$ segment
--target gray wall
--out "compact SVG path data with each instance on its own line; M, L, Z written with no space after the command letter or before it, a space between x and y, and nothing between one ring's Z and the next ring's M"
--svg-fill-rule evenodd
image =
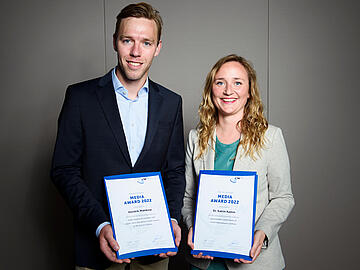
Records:
M284 132L291 161L293 190L297 204L292 214L281 230L281 239L288 269L358 269L356 256L359 252L359 196L355 196L360 186L355 170L359 165L359 133L357 104L359 99L360 25L358 1L232 0L220 2L215 0L180 1L154 0L149 2L159 9L165 22L162 51L152 65L151 78L178 92L184 98L184 117L186 133L197 124L196 114L206 73L219 57L232 53L237 53L251 60L258 73L262 96L270 123L280 126ZM1 64L0 118L1 124L0 141L1 145L0 158L2 182L0 208L2 215L0 226L1 240L0 269L71 269L73 261L72 224L71 213L49 180L49 171L56 130L56 124L66 85L102 75L116 63L111 40L117 12L130 1L100 0L54 1L34 0L30 1L3 1L0 5L1 51ZM171 263L171 269L186 269L182 255L178 255Z

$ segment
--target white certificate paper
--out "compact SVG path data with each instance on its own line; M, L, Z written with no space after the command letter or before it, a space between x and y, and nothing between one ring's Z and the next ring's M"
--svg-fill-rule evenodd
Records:
M161 174L157 171L152 173L141 173L110 176L104 178L114 237L120 247L116 257L120 259L150 255L171 251L178 251L175 243L164 189L161 178Z
M193 236L194 248L191 253L196 254L201 252L205 255L216 257L231 258L242 258L251 261L250 252L253 242L256 204L257 184L257 176L256 172L239 171L214 171L200 170L197 202L194 225L194 232Z

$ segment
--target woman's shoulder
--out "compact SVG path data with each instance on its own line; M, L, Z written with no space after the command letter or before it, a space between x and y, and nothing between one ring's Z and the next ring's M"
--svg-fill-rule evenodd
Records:
M265 133L265 134L270 135L271 135L279 131L281 131L281 128L278 127L273 125L269 124L267 129Z
M197 141L198 137L198 130L196 129L191 129L189 133L189 140L193 141Z
M268 128L265 133L265 136L268 141L272 142L276 137L281 136L282 136L282 132L281 128L277 127L278 126L270 125L269 123Z
M187 152L189 153L193 153L192 156L194 153L198 153L199 149L198 142L198 133L197 129L191 129L189 132L187 143Z

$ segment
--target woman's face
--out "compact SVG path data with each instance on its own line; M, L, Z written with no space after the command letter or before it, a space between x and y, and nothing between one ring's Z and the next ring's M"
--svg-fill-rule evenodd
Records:
M238 120L242 119L244 108L248 98L249 98L249 84L248 75L246 69L238 62L233 61L223 64L221 67L215 75L215 76L212 88L212 98L215 105L218 110L219 116L226 116L235 115L239 117Z

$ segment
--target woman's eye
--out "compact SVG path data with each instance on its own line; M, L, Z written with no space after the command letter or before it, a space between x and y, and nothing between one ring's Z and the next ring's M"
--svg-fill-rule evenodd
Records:
M242 85L242 82L235 82L235 85L238 86Z
M220 86L224 85L224 83L220 81L219 81L215 83L217 84L216 85Z

